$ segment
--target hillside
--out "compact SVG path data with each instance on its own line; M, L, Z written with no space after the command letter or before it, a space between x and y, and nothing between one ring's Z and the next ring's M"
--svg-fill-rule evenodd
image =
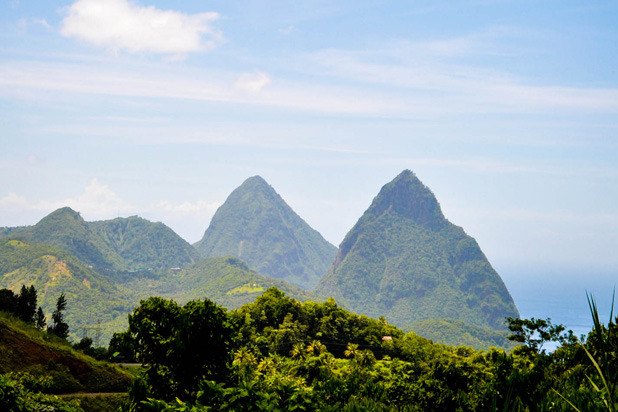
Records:
M284 281L262 276L249 268L247 264L237 258L228 256L229 257L208 258L187 267L183 270L163 278L157 283L151 280L146 281L150 284L150 294L173 299L179 303L183 303L191 300L208 298L229 309L236 308L253 301L270 287L276 287L283 291L290 296L302 301L317 299L317 296L298 287L291 285Z
M171 268L182 267L201 259L197 251L170 228L159 222L155 223L136 216L125 218L118 218L111 220L89 222L88 225L95 234L114 252L119 255L125 267L131 270L166 270Z
M307 289L312 289L329 267L337 252L335 247L328 242L297 215L264 179L257 175L248 179L230 194L226 201L216 212L202 239L194 245L203 257L235 256L248 263L250 267L262 275L284 280L289 283Z
M137 216L102 221L86 222L78 213L67 206L51 213L33 226L1 228L0 236L9 236L33 243L49 245L65 250L82 262L108 277L126 277L128 273L139 271L164 271L171 268L183 267L200 259L199 253L188 243L167 226L159 222L151 222Z
M98 236L92 231L88 224L79 213L68 207L63 207L51 213L36 224L18 233L19 238L34 243L49 245L65 250L86 264L92 266L98 270L110 271L127 269L121 257L113 250Z
M370 206L343 240L334 264L316 288L316 293L334 297L352 311L374 317L384 316L392 323L403 326L422 320L440 318L465 321L470 324L491 329L505 329L504 318L508 316L517 317L518 313L513 301L502 280L492 267L474 239L445 218L433 193L411 172L406 170L383 187Z
M473 348L477 350L487 350L492 347L499 347L508 350L513 349L516 345L511 341L506 338L511 334L504 330L494 330L473 325L459 320L437 319L427 319L415 322L403 328L433 341L452 346L465 346Z
M4 312L0 312L0 374L11 372L26 372L36 376L52 376L53 382L50 392L55 393L80 392L122 392L126 391L132 379L131 375L115 366L95 360L74 350L64 342L54 336L48 335L10 316Z
M0 288L6 288L18 292L22 285L34 285L38 293L38 303L49 317L54 310L57 298L63 291L68 301L66 318L71 328L72 335L76 336L80 328L97 326L99 322L104 330L103 340L110 339L112 330L107 325L117 322L126 323L126 315L136 302L126 290L122 289L67 252L53 246L30 243L18 239L2 238L0 242Z

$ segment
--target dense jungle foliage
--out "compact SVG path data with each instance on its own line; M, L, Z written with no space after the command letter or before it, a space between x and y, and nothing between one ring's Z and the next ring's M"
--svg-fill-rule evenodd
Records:
M322 303L295 301L273 287L253 302L231 313L207 300L190 302L183 306L162 298L151 298L142 302L129 318L129 330L123 334L124 344L132 347L138 360L148 365L146 373L135 381L130 391L130 402L123 410L142 411L256 411L260 410L353 411L579 411L616 410L618 327L614 318L606 326L600 323L594 300L589 300L596 326L582 342L559 325L552 325L549 320L530 320L510 319L513 340L521 344L509 353L495 348L485 351L476 351L470 348L438 345L413 333L405 333L384 321L356 315L339 308L332 300ZM561 345L550 354L542 346L551 340Z
M464 346L447 346L434 343L413 333L405 333L382 318L378 320L350 313L331 300L321 303L296 301L273 287L253 301L231 312L207 299L180 304L157 296L142 301L129 317L129 330L115 335L107 351L99 348L102 357L131 356L145 365L144 371L129 388L129 400L120 407L124 411L290 411L615 411L617 406L618 359L618 316L605 325L600 320L594 299L588 299L595 328L585 337L577 338L548 319L508 319L512 341L521 345L509 352L495 348L480 352ZM3 365L12 358L15 366L2 369L0 377L0 406L4 410L29 411L42 410L81 411L78 401L65 402L49 394L49 386L60 378L64 385L97 385L106 372L114 382L121 382L109 367L82 360L71 348L61 348L56 338L41 338L42 331L6 314L1 337L15 343L11 353L3 349ZM19 359L23 343L36 340L48 342L67 358L52 357L54 367L32 363L27 369L18 369L27 363ZM85 362L99 375L81 374L80 381L68 374L75 363ZM81 341L75 348L92 351L91 342ZM554 341L560 346L549 354L543 346ZM32 354L43 353L33 345ZM15 374L16 369L27 373Z

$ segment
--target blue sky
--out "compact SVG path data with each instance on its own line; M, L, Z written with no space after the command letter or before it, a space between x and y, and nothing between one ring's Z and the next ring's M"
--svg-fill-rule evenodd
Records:
M32 224L59 206L70 205L88 221L134 215L165 223L190 242L199 240L215 210L245 178L258 174L265 178L301 216L337 246L382 186L404 169L411 169L436 195L447 218L475 237L498 272L518 267L602 271L618 270L618 3L607 1L451 1L447 2L359 1L162 1L89 0L45 2L11 0L0 2L0 227Z

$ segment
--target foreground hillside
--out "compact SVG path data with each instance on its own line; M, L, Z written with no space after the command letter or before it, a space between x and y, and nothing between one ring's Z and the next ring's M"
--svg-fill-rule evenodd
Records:
M475 240L445 218L433 193L411 172L406 170L383 187L370 206L346 236L339 248L339 252L329 272L321 280L315 292L323 295L332 296L352 311L374 317L385 316L387 320L402 327L422 320L441 318L462 321L479 327L505 330L504 317L518 317L517 309L504 283L491 266Z
M115 366L107 363L97 361L72 349L66 342L22 322L0 311L0 374L5 374L11 372L21 372L28 373L34 376L48 376L52 378L52 385L48 389L50 393L97 392L125 392L133 379L131 375Z

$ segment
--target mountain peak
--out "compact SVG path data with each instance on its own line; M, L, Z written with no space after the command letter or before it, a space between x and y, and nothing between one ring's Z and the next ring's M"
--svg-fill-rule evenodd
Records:
M336 253L336 248L325 240L293 211L269 184L261 176L253 176L246 180L230 194L224 203L216 212L202 239L194 245L202 257L220 257L229 255L242 259L260 274L284 280L296 285L310 289L316 285L320 277L326 272Z
M397 177L383 187L377 195L367 213L377 216L387 213L395 213L404 217L411 218L417 223L422 225L431 227L440 226L446 221L436 198L429 188L424 185L416 176L414 173L406 169L400 173Z
M51 213L47 216L45 217L48 218L62 216L69 216L75 219L82 219L80 213L72 209L71 207L66 206L57 209Z
M339 252L330 270L320 281L315 291L322 295L332 296L347 305L350 310L376 317L383 316L391 322L403 326L425 319L447 319L462 320L478 326L502 330L505 316L519 316L513 300L501 279L492 267L474 239L465 234L463 229L452 224L443 215L436 197L411 171L405 170L394 179L383 186L371 205L346 236L340 246Z

